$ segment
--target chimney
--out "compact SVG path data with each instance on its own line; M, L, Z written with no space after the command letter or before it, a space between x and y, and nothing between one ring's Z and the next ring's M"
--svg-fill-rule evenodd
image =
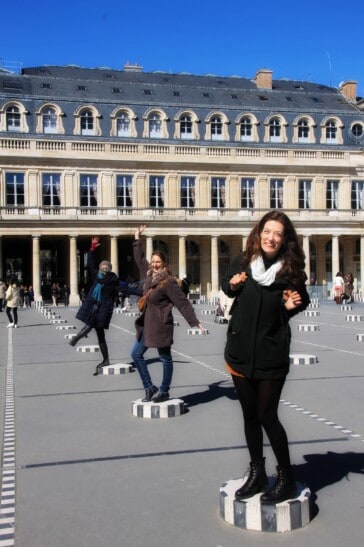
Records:
M143 67L138 64L138 62L134 62L136 63L133 65L128 61L124 66L123 69L124 71L135 72L142 72L143 68Z
M258 70L254 78L253 79L256 83L258 89L272 89L272 70L266 69L261 69L259 70Z
M350 81L342 82L339 86L339 90L349 101L356 102L357 96L357 81L351 80Z

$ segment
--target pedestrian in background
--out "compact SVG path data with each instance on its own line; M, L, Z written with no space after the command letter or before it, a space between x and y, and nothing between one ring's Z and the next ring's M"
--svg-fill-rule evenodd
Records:
M9 320L8 328L13 328L11 327L18 328L18 315L17 311L20 304L20 291L18 282L15 277L11 280L6 292L6 313Z
M5 307L5 302L6 286L2 279L0 279L0 312L2 312L4 305Z

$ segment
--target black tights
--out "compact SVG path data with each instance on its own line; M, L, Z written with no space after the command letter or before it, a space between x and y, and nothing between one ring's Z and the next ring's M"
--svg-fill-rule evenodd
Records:
M235 386L239 401L243 411L245 436L252 462L263 459L263 427L267 435L276 458L279 465L284 466L290 466L290 460L287 436L285 430L279 420L277 412L281 393L285 380L252 380L234 375L232 375L233 382Z

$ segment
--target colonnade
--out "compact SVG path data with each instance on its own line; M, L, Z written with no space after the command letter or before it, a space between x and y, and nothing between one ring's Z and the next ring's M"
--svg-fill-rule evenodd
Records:
M219 237L223 237L225 241L232 241L231 236L210 235L210 249L204 247L210 254L207 267L203 272L201 266L201 276L207 281L206 286L201 288L203 294L210 290L213 294L219 292ZM79 277L77 255L77 235L69 235L69 271L70 305L79 305L78 283ZM41 300L40 240L42 236L38 235L32 235L32 283L36 300ZM168 236L168 243L173 246L178 254L174 261L175 270L178 268L178 277L184 277L188 274L186 248L186 235ZM332 248L331 261L332 279L340 268L339 246L340 236L336 235L331 235ZM113 265L113 269L117 274L119 269L118 256L118 236L110 236L110 259ZM310 262L310 236L305 233L302 237L303 248L306 258L306 270L307 278L311 279ZM364 235L360 235L360 275L358 271L358 278L364 281ZM154 234L146 237L145 244L146 257L152 256ZM4 278L3 265L3 236L0 235L0 278ZM234 248L245 248L247 238L244 236L235 240ZM320 271L324 272L324 265L320 265ZM199 256L201 263L202 252ZM193 235L187 236L193 239ZM233 258L233 252L229 259Z

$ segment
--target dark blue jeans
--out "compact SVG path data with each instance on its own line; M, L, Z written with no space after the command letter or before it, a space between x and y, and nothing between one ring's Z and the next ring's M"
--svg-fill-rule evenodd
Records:
M145 390L154 386L148 370L147 364L144 358L144 355L148 348L144 344L144 335L142 335L140 339L136 341L132 350L131 356L137 368ZM173 373L173 363L171 353L171 347L169 346L162 348L157 348L158 353L163 366L163 376L162 383L160 387L160 392L168 392L170 387Z

